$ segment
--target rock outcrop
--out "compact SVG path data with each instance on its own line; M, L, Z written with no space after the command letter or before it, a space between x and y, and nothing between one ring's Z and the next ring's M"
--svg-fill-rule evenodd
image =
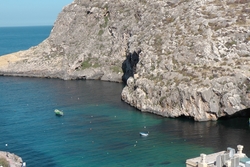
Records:
M2 165L1 163L0 166L3 165L1 166L17 167L23 167L23 163L24 165L22 158L12 153L0 151L0 157Z
M216 120L220 117L232 115L237 112L250 107L250 4L250 0L154 0L125 1L121 0L75 0L71 4L65 7L59 15L49 37L39 45L28 50L0 57L0 75L13 75L62 78L63 79L99 79L109 81L122 82L122 64L126 59L127 53L132 53L140 47L141 51L135 70L126 77L127 85L122 92L122 99L126 102L142 111L155 113L164 116L173 117L184 116L193 117L196 121Z

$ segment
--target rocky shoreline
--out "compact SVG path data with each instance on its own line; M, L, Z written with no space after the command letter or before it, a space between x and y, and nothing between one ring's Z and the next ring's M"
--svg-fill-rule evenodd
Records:
M228 117L236 115L249 116L250 102L250 21L250 4L248 0L242 1L232 0L228 1L206 0L170 0L166 1L154 0L142 0L138 2L131 2L112 0L99 0L83 1L75 0L65 7L59 15L49 37L40 44L27 50L0 57L0 75L57 78L66 80L73 79L97 79L107 81L122 82L122 76L131 76L126 78L127 85L121 93L122 100L144 112L149 112L168 117L188 116L198 121L216 120L221 117ZM141 50L135 63L129 56L139 49ZM126 71L131 74L125 75Z
M12 153L1 151L0 152L0 156L1 162L4 161L4 162L9 164L9 167L24 167L27 165L23 166L23 162L22 158ZM0 164L0 165L4 165L2 164Z

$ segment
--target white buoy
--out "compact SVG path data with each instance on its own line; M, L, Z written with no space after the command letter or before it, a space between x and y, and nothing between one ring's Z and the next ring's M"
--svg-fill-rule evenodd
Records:
M6 148L8 145L9 144L5 144Z

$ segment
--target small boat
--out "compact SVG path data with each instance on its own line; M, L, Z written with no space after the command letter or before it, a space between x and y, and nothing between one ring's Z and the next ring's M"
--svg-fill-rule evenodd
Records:
M63 116L63 112L57 109L54 110L54 111L57 116Z
M149 133L139 132L140 136L141 136L145 137L149 135Z

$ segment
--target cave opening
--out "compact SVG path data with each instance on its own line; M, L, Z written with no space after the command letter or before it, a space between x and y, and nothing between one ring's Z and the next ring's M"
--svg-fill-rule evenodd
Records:
M246 109L241 110L231 115L227 115L220 118L218 118L223 120L224 119L228 119L240 117L250 118L250 108L246 108Z
M126 58L122 64L122 68L123 72L122 80L124 84L127 84L127 81L129 77L133 77L136 72L136 66L139 61L139 55L141 51L140 49L137 51L132 52L134 53L128 53L126 56Z

